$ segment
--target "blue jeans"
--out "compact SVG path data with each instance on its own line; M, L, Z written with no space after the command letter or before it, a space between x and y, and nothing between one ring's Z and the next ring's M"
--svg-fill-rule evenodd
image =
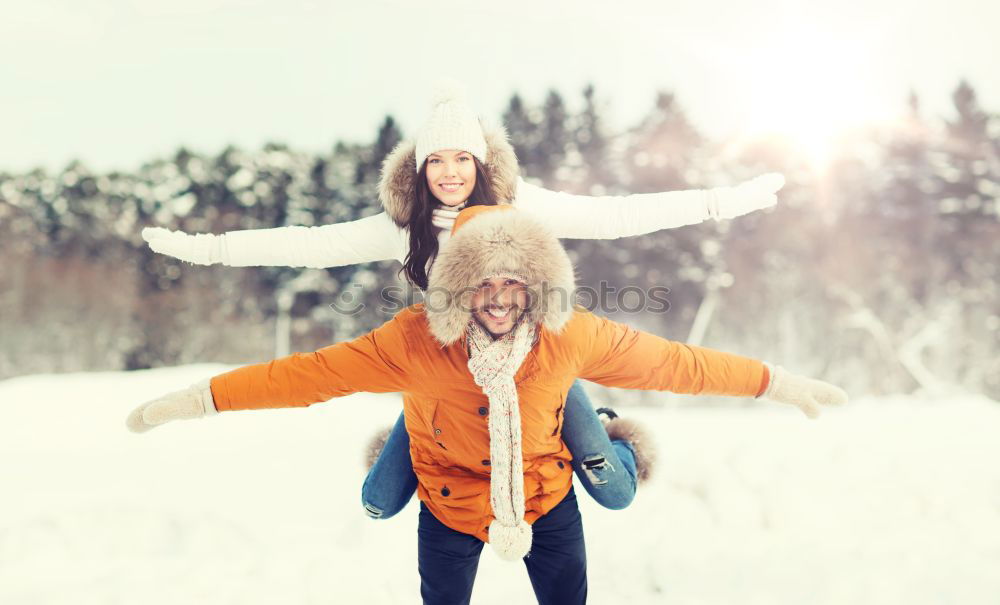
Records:
M611 442L579 380L573 383L567 395L561 436L572 456L572 465L578 479L590 496L601 505L612 510L619 510L628 506L635 496L637 483L635 458L631 443L619 440ZM413 471L409 451L409 437L404 425L404 415L400 414L378 458L366 476L362 489L362 502L367 515L375 520L391 518L406 506L416 489L417 479Z

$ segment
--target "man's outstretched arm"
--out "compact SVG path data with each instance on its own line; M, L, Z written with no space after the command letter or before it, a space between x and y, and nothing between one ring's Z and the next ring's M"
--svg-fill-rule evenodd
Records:
M809 417L816 418L822 406L844 404L847 400L846 393L834 385L790 373L779 366L770 366L761 361L715 350L671 341L585 312L578 312L572 321L578 324L573 327L583 348L580 377L609 386L637 389L663 390L678 393L760 397L797 406Z
M403 328L396 318L377 329L354 340L333 345L311 353L298 353L268 362L241 367L192 386L145 403L130 414L126 424L132 432L143 432L171 420L196 418L224 411L271 408L302 407L358 392L395 392L405 390L406 378L405 355L400 354L403 349Z

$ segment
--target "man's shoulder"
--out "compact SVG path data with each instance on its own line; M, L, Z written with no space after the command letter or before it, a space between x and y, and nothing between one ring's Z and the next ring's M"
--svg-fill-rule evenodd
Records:
M402 322L409 324L420 322L426 322L426 317L423 303L416 303L405 308L397 312L393 319Z
M359 337L358 340L366 341L375 346L383 353L393 358L397 364L405 360L413 360L424 356L434 349L435 342L428 329L425 315L421 305L413 305L399 311L390 319L378 327Z
M614 334L621 335L643 333L631 325L600 316L579 305L574 305L574 312L561 330L552 334L556 342L570 342L578 344L584 342L589 342L596 338L607 338Z
M389 323L396 324L397 328L404 331L409 335L416 336L424 332L429 339L431 336L428 326L426 314L423 303L417 303L398 311Z
M556 340L571 340L585 335L593 330L595 326L603 322L608 321L595 315L584 307L575 304L573 312L561 330L549 332Z

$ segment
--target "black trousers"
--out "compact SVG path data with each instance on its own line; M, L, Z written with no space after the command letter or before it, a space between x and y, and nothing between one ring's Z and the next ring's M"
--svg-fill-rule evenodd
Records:
M580 605L586 603L587 591L586 557L582 522L574 492L572 488L563 501L533 524L533 535L531 551L523 560L539 605ZM485 543L476 537L453 530L436 519L421 502L418 527L418 563L421 580L421 594L425 605L469 605L481 552Z

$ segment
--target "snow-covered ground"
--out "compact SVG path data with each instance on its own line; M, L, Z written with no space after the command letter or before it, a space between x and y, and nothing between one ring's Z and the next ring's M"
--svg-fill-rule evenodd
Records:
M13 605L40 603L104 604L419 603L414 502L396 519L376 523L364 517L359 502L362 446L375 428L390 423L400 410L396 396L358 395L303 410L228 413L208 420L175 423L140 436L125 431L124 416L137 404L226 368L203 365L142 372L23 377L0 383L0 604ZM948 400L860 399L811 423L792 408L762 406L758 409L676 408L627 410L657 430L662 456L658 475L625 512L602 511L580 492L588 538L591 603L756 604L1000 604L1000 404L968 395ZM486 548L472 602L509 605L534 602L522 564L501 562Z

